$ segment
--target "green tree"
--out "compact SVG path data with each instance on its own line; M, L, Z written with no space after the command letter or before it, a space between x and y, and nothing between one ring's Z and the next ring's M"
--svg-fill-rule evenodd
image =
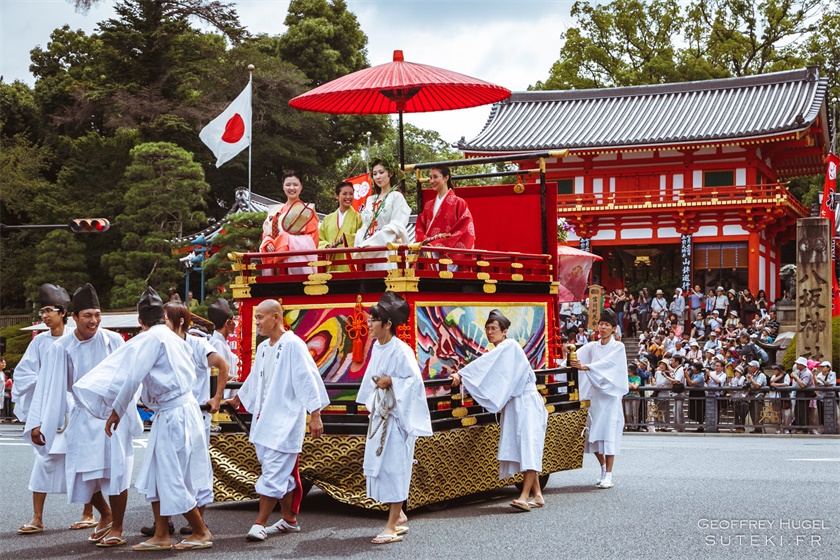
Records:
M614 0L610 3L596 5L579 1L573 5L571 12L577 23L564 33L564 44L547 80L534 84L533 89L576 89L639 85L749 75L803 66L802 40L816 30L818 18L830 3L826 0L698 0L686 5L660 0L645 3L640 0Z
M258 252L262 231L262 226L267 214L263 212L249 213L245 211L231 215L221 231L213 240L213 245L218 248L218 252L205 261L204 268L207 281L207 288L212 291L230 284L237 273L233 273L228 255L231 251L242 252Z
M121 249L102 256L102 264L114 281L111 297L111 305L117 307L134 305L147 285L165 289L181 280L182 274L178 268L178 258L172 255L169 240L199 228L205 221L204 212L195 209L204 207L204 198L209 190L200 165L193 161L191 154L173 144L161 142L140 144L131 150L132 161L125 173L125 211L116 218L115 228L122 236Z
M291 0L288 10L288 14L284 22L288 29L280 38L278 45L278 54L299 68L311 81L314 87L369 66L366 47L368 39L360 27L356 15L349 11L345 0Z
M41 115L40 108L36 102L33 90L27 85L17 80L10 84L4 83L0 78L0 135L9 137L24 133L32 141L38 141L41 125Z
M65 287L70 294L78 287L83 285L89 281L90 277L85 257L86 249L85 245L77 235L65 230L50 231L35 247L34 256L30 256L30 272L24 283L26 298L32 301L37 301L40 286L45 283L52 283Z

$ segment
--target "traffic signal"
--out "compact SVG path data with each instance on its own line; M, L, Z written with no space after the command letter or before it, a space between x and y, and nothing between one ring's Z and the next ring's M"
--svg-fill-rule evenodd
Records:
M69 224L70 230L74 233L102 233L108 230L110 226L109 220L102 218L86 218L82 219L73 219Z

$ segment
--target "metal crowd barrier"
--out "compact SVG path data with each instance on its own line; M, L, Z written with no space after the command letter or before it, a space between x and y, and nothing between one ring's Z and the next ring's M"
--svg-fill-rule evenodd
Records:
M623 400L625 415L625 427L631 430L704 431L708 433L731 432L745 432L752 429L754 433L807 433L838 434L838 406L840 387L816 387L805 389L793 387L746 390L742 387L687 387L682 393L672 393L670 389L651 386L643 386L638 389L639 396L626 395ZM801 395L807 391L813 392L815 397ZM638 411L634 422L632 416L633 410ZM771 397L768 393L780 394Z

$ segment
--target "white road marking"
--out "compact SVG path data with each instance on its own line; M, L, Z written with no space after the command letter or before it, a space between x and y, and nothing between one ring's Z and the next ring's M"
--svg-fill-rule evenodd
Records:
M802 461L823 462L840 462L840 458L800 458L798 459L786 459L789 461Z

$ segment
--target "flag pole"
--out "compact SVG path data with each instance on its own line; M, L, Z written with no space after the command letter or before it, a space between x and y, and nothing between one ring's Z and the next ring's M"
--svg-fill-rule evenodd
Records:
M252 191L251 188L252 166L252 133L253 129L252 125L253 117L252 119L253 109L253 88L252 84L253 74L255 67L252 63L247 66L249 73L249 79L250 99L248 132L249 136L249 152L248 175L248 186L249 200L250 200Z

